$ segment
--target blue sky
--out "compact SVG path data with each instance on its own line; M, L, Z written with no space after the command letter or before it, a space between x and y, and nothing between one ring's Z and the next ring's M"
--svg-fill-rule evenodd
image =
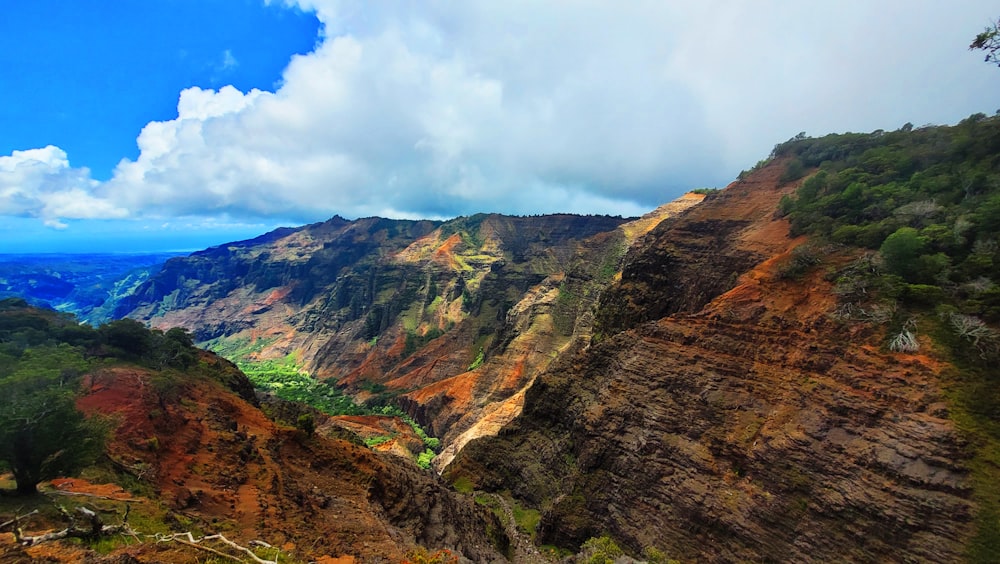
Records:
M446 218L483 211L640 214L695 187L723 186L767 154L773 145L798 133L894 129L904 124L953 123L977 111L991 114L1000 107L1000 72L965 47L1000 12L990 0L902 0L817 2L708 0L684 6L653 0L628 2L368 2L344 0L157 0L142 2L25 0L6 3L0 34L0 252L190 250L257 235L274 227L320 221L333 215Z
M0 138L0 154L7 155L15 150L56 145L68 152L72 163L89 167L95 179L108 180L115 165L123 158L137 158L136 134L149 121L174 119L179 91L193 85L216 88L230 84L243 91L253 88L273 89L292 53L309 53L317 41L319 21L312 15L278 6L265 7L259 0L180 0L141 2L108 2L104 0L27 0L6 2L0 28L0 63L4 69L3 88L0 92L0 120L4 131Z

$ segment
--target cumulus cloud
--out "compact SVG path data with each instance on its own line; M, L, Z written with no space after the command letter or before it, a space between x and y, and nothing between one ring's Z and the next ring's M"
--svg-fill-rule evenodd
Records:
M961 8L932 1L806 3L780 0L751 4L727 1L680 4L663 2L488 2L370 3L328 0L285 0L285 4L316 12L325 29L314 52L291 59L275 92L190 88L180 94L177 119L150 123L139 133L139 158L122 161L107 183L93 183L84 169L70 169L65 154L53 147L0 158L0 212L48 219L125 215L275 217L311 222L337 213L348 216L445 217L481 211L639 214L694 187L722 185L766 155L773 145L803 130L813 133L898 127L905 122L951 122L986 108L1000 77L964 49L970 38L993 15L991 2L971 1Z
M90 179L88 170L84 168L71 168L65 152L53 145L39 149L13 151L11 155L0 157L0 215L40 218L51 227L60 229L67 227L60 219L120 218L126 216L128 212L110 201L92 194L98 183Z

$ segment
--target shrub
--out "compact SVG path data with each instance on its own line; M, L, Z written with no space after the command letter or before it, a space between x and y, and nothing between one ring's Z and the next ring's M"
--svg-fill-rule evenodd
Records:
M296 428L304 433L308 437L312 437L316 431L315 420L312 414L308 413L305 413L298 416L296 423Z
M782 183L792 182L801 178L806 174L806 168L801 159L796 158L789 161L784 172L782 174L779 180Z
M819 264L821 261L814 248L807 245L801 245L792 250L790 257L778 270L778 277L785 279L796 279L801 277L814 266Z
M589 538L581 547L581 555L587 564L613 564L616 559L624 555L624 551L619 547L609 535L602 535L604 536Z
M879 250L884 260L885 265L889 271L897 274L908 280L912 278L916 271L915 264L925 245L925 240L918 233L916 229L908 227L902 227L886 238Z
M933 285L921 284L907 284L904 288L903 296L906 301L924 305L933 306L938 304L945 299L945 294L942 288Z

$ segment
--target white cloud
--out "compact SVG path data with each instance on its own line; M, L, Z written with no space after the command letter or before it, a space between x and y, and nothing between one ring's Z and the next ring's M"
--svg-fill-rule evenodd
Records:
M239 62L238 61L233 54L231 50L227 49L223 52L220 68L222 70L228 70L233 69L239 66Z
M65 154L52 146L31 165L26 152L14 153L11 175L0 182L0 212L49 218L135 215L179 216L279 217L311 222L337 213L348 216L445 217L479 211L639 214L693 187L722 185L766 155L772 146L802 130L812 133L899 127L903 122L953 122L973 112L990 111L1000 74L965 49L968 42L996 13L986 0L945 4L930 0L872 2L857 0L823 4L776 0L754 3L723 1L679 4L663 2L491 2L369 3L326 0L284 1L316 12L326 28L315 52L291 59L276 92L190 89L181 92L176 120L149 123L138 136L139 158L121 161L108 183L93 183L84 169L70 169Z
M66 153L57 147L48 146L44 148L19 151L15 151L9 156L0 156L0 215L41 218L49 227L60 229L67 227L59 218L79 219L114 218L126 217L127 213L125 209L92 194L99 184L89 178L89 171L84 168L75 169L70 166Z

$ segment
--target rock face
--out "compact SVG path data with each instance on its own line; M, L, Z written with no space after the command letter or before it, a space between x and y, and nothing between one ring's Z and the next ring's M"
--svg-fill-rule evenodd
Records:
M973 526L967 447L947 415L940 363L928 357L882 352L880 329L833 320L835 301L830 283L817 270L796 281L782 278L779 267L802 240L788 238L787 224L773 214L780 197L796 187L777 182L783 164L776 162L676 218L661 223L627 258L621 281L603 295L597 315L599 340L588 346L581 341L549 367L526 392L522 414L493 437L470 442L444 473L453 480L462 477L487 490L506 490L543 511L538 542L570 547L607 532L637 554L650 545L684 561L960 561ZM851 256L830 256L831 261L850 261Z
M391 397L440 439L445 449L436 464L443 467L469 439L492 433L519 413L524 391L538 374L575 339L589 338L595 304L601 290L618 275L626 249L661 220L699 203L703 197L692 193L633 222L615 217L560 215L529 217L481 215L444 222L398 221L373 218L349 221L338 218L299 229L280 230L253 240L218 247L173 260L119 307L118 315L138 318L158 327L183 326L193 331L199 340L230 346L251 345L257 358L277 358L292 354L317 378L332 379L361 401L376 393Z
M245 545L254 538L282 548L296 560L309 561L345 554L364 562L401 561L407 551L417 545L433 549L448 549L476 562L501 561L509 543L498 520L485 508L475 504L472 499L449 490L437 477L398 457L376 453L356 442L321 435L306 437L293 429L278 427L257 408L210 378L159 374L142 368L122 366L99 369L86 377L87 390L77 405L86 412L107 414L117 425L107 449L110 459L155 489L155 499L179 516L221 530ZM226 362L209 354L201 359L205 370L227 369ZM152 561L195 561L192 557L153 556ZM155 551L159 543L146 543L140 550Z

